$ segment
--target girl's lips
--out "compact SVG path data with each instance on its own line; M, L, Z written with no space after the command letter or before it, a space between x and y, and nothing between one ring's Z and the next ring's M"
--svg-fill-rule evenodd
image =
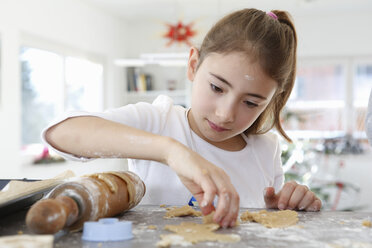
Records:
M207 119L208 123L212 129L218 132L222 132L228 130L228 129L221 127L208 120Z

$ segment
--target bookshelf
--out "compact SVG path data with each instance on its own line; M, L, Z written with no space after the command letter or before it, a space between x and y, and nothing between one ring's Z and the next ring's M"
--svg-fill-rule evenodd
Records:
M115 61L116 65L124 68L126 89L123 95L126 104L142 101L151 103L157 96L162 94L170 96L174 101L175 104L179 104L185 106L190 106L190 101L189 103L191 84L186 77L187 61L187 54L142 54L139 59L119 59Z

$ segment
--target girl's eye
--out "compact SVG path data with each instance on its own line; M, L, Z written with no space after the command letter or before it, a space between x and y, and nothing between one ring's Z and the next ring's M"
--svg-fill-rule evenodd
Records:
M258 106L258 104L248 101L244 101L244 102L249 108L253 108Z
M211 86L212 91L219 93L223 92L223 90L215 85L214 84L210 84Z

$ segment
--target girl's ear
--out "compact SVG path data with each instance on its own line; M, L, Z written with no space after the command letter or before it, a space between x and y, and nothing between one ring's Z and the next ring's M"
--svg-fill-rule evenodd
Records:
M195 47L191 47L189 55L188 65L187 72L187 76L190 81L193 81L195 77L197 67L199 58L199 52Z

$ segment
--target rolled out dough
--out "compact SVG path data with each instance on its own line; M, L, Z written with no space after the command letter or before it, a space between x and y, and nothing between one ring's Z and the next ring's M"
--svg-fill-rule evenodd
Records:
M290 210L285 210L269 212L265 210L262 210L258 212L251 212L247 211L243 213L242 212L241 219L243 221L251 221L259 223L269 228L282 228L294 225L298 222L298 216L297 212Z
M194 210L191 206L185 205L187 206L178 207L174 207L169 209L166 213L164 217L165 218L169 218L185 216L194 216L198 217L202 215L200 211L198 211Z
M71 171L69 170L51 179L42 180L40 181L28 182L12 180L7 186L7 190L0 191L0 205L16 199L22 197L23 197L36 192L54 187L64 182L68 178L74 177L76 175Z
M224 243L231 242L236 242L240 241L240 236L235 234L218 234L213 232L221 227L217 224L212 223L210 224L200 224L189 222L183 222L179 225L166 225L164 229L174 232L176 234L171 234L161 235L161 240L157 244L158 247L168 247L172 245L188 245L206 241L216 241Z

